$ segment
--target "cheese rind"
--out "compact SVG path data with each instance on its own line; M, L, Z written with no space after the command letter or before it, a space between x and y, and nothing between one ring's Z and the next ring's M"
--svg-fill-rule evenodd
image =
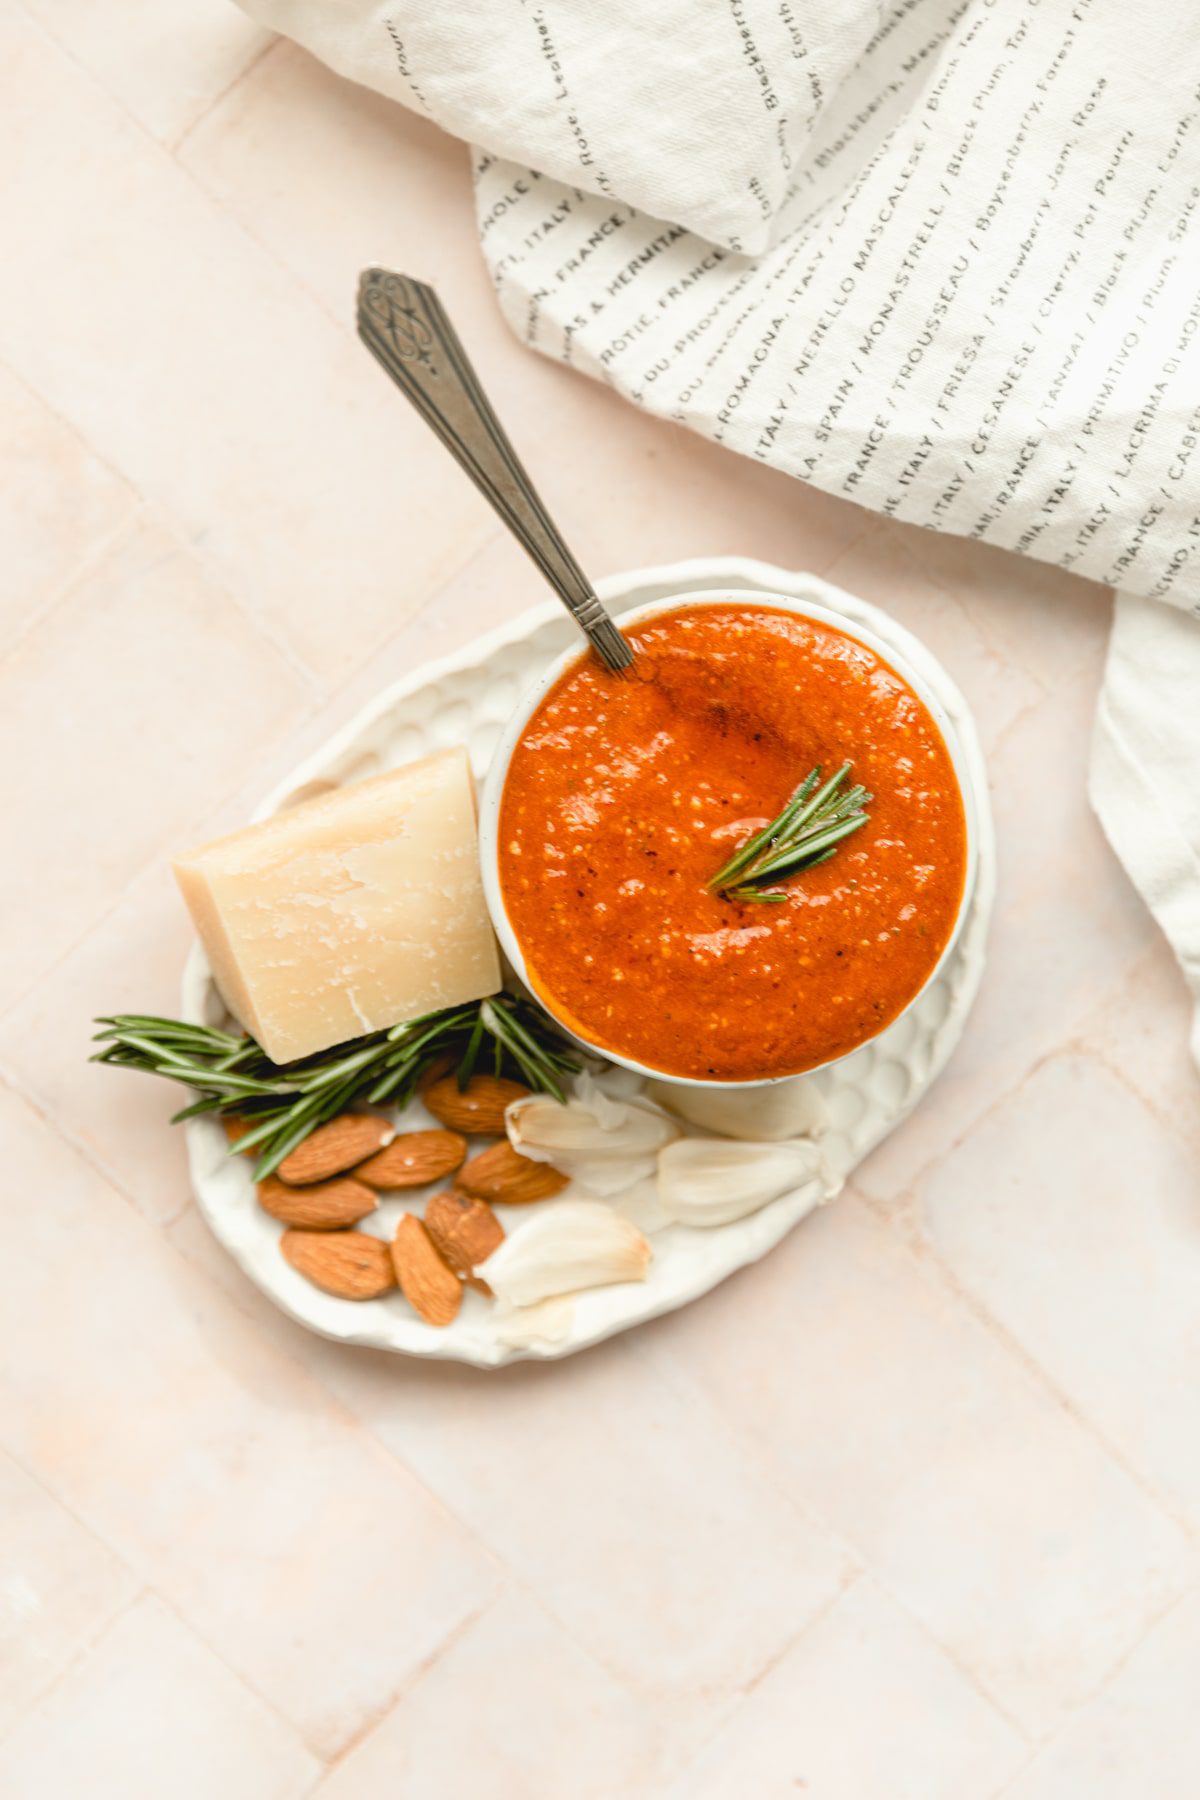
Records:
M473 780L465 751L456 749L321 796L188 853L173 868L226 1006L276 1063L285 1063L426 1012L484 997L501 987L498 953L486 909L478 860Z

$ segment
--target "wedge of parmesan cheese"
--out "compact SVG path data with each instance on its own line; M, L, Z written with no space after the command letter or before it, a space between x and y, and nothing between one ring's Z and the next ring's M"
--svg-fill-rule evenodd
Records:
M498 991L502 974L483 895L477 848L474 786L465 750L455 749L315 798L180 857L173 868L228 1009L276 1063L285 1063L435 1009L467 1002Z

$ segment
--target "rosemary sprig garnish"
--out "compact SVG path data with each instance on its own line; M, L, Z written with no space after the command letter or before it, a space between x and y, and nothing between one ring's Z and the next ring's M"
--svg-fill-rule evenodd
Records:
M869 816L864 808L874 797L862 786L842 787L852 765L848 760L820 787L821 767L815 767L792 795L776 819L745 843L709 882L709 889L737 901L780 903L787 899L785 890L761 885L824 862L833 855L838 843L867 823Z
M356 1101L406 1105L429 1066L448 1055L456 1061L458 1083L464 1087L483 1059L497 1076L508 1070L523 1077L530 1087L566 1099L561 1078L579 1068L543 1014L528 1002L504 993L474 1003L433 1013L282 1067L274 1065L252 1037L150 1015L119 1015L95 1020L101 1028L94 1041L104 1046L90 1060L167 1077L193 1089L199 1097L174 1116L173 1123L205 1114L235 1114L251 1126L231 1147L231 1153L260 1152L253 1178L264 1181L300 1141Z

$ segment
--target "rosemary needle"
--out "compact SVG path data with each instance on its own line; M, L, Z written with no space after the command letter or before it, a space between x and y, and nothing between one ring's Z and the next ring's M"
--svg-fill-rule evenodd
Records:
M175 1115L175 1122L211 1113L236 1116L250 1127L231 1147L231 1153L261 1152L253 1176L262 1182L300 1141L353 1103L406 1105L429 1066L447 1056L454 1062L460 1086L466 1086L489 1039L491 1065L497 1075L509 1067L534 1088L565 1100L562 1077L578 1068L545 1016L527 1001L502 993L472 1004L436 1012L284 1066L274 1065L252 1037L150 1015L118 1015L96 1020L99 1049L90 1060L167 1077L193 1089L198 1097Z
M842 789L852 765L848 760L822 786L820 765L813 769L788 800L776 819L748 840L709 881L710 890L735 900L778 904L786 900L786 891L762 885L828 860L840 842L869 822L865 807L874 797L861 785Z

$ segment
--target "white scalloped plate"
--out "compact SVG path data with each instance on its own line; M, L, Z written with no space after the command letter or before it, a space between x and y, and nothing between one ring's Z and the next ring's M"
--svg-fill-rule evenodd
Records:
M653 1234L654 1256L646 1282L590 1290L571 1299L561 1338L514 1349L499 1334L493 1303L470 1291L453 1326L439 1330L425 1325L397 1294L369 1302L347 1302L321 1293L286 1263L277 1248L282 1228L257 1205L247 1165L229 1156L223 1131L203 1118L186 1126L191 1175L198 1203L212 1230L254 1282L294 1319L329 1338L413 1355L449 1358L489 1367L531 1356L561 1357L698 1298L729 1274L767 1253L812 1206L803 1193L787 1194L743 1220L710 1231L671 1225ZM971 783L978 825L978 868L973 901L958 942L935 982L896 1024L851 1057L808 1078L822 1091L829 1117L823 1146L834 1177L827 1198L832 1198L856 1164L917 1104L945 1064L960 1035L981 978L995 882L995 851L985 771L970 713L956 687L922 644L879 609L816 578L740 558L708 558L611 577L598 590L614 613L660 598L716 587L777 592L817 601L877 633L922 673L954 723ZM466 743L477 778L481 778L520 690L537 670L571 643L576 630L556 602L548 602L383 692L268 797L255 816L263 817L325 786L353 781L455 743ZM184 971L183 1012L188 1019L220 1022L224 1012L198 945ZM419 1208L427 1194L421 1191L383 1204L364 1226L390 1238L401 1211ZM401 1118L405 1129L432 1122L416 1102Z

